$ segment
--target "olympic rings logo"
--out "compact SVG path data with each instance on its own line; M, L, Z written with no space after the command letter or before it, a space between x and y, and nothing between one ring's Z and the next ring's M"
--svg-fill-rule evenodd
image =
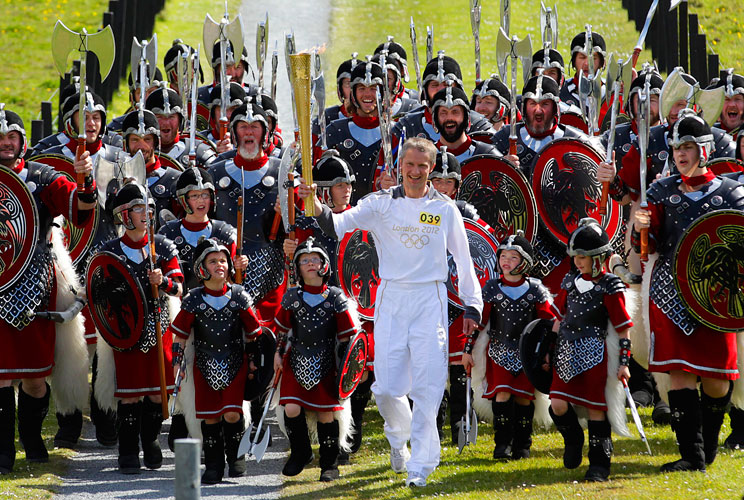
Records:
M423 247L429 244L430 240L429 235L421 235L404 233L400 235L400 241L404 244L406 248L410 248L423 249Z

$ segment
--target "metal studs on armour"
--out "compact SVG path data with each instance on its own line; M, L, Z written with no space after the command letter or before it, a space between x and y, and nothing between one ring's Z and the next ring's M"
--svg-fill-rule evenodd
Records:
M158 184L153 187L153 189L154 193L160 195L164 194L166 190L165 186L161 184Z
M723 202L722 196L716 195L711 198L710 203L715 206L720 206Z
M354 146L354 142L352 139L348 138L344 140L342 144L345 149L350 149Z
M660 151L658 154L658 156L659 160L664 161L665 161L668 159L669 155L667 151Z
M225 189L230 185L231 181L231 179L230 178L226 176L227 177L223 177L218 181L218 185L222 188Z
M276 182L275 178L271 176L265 176L262 180L262 184L267 187L272 187Z
M34 193L37 187L36 183L32 182L28 182L27 185L28 188L30 192Z
M669 199L670 203L675 204L677 204L681 202L681 196L677 194L672 194Z
M631 148L631 144L629 143L627 143L621 146L623 147L621 148L624 153L628 153L629 152Z

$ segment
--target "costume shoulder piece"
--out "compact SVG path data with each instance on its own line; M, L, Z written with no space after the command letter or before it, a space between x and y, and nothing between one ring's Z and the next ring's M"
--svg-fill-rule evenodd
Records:
M156 251L159 258L167 261L177 257L178 255L178 249L173 241L160 234L156 234L154 238L155 238Z
M616 275L611 273L607 273L601 277L600 283L604 289L604 293L609 294L624 293L626 288L624 282Z
M563 279L561 283L561 288L570 291L574 284L575 279L579 274L577 270L571 269L566 275Z
M526 280L530 286L530 290L533 290L538 298L538 303L547 302L551 300L551 296L549 291L544 285L541 280L529 276Z
M336 313L343 313L349 309L348 300L346 296L343 292L341 288L334 286L330 286L328 289L329 294L328 296L328 300L332 300L334 311Z
M212 236L225 243L229 243L236 242L237 238L237 230L233 226L226 222L219 220L211 220L212 226Z
M455 203L461 214L463 218L467 218L476 221L480 218L478 213L476 207L468 203L464 200L455 200Z
M231 287L232 294L232 298L238 305L240 309L244 310L249 308L253 306L253 302L250 296L243 286L236 284L232 284Z
M301 298L299 293L300 287L293 287L287 289L282 299L281 307L288 311L293 312L299 308L301 304Z
M183 298L181 304L181 309L189 313L194 314L198 313L199 309L199 306L203 301L201 297L203 290L203 286L199 286L191 289Z

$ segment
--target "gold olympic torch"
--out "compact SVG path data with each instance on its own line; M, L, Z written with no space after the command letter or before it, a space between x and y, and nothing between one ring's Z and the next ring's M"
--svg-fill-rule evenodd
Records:
M312 185L312 169L313 165L312 158L311 119L311 53L301 53L290 55L291 75L291 80L297 117L302 165L302 175L307 185ZM312 195L304 199L305 211L306 216L314 216L314 201Z

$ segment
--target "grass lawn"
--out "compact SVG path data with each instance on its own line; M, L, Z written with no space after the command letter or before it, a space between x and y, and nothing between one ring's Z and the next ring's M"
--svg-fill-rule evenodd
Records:
M440 466L430 477L426 488L412 490L403 486L405 475L394 475L389 464L389 447L382 430L382 420L374 407L368 407L365 417L364 443L361 450L352 457L352 466L341 466L341 479L329 485L318 481L319 471L317 460L299 476L286 479L282 497L286 499L339 499L343 498L384 499L442 497L461 499L507 498L511 500L526 499L563 499L567 498L655 500L739 499L744 491L741 475L744 468L744 451L720 450L717 460L705 473L687 473L661 474L658 470L663 463L679 458L673 435L669 426L658 427L651 422L650 409L640 410L654 456L648 457L641 439L615 438L611 480L606 483L584 483L580 481L588 466L585 444L583 465L574 471L562 468L562 439L556 430L535 433L531 459L512 462L495 462L491 457L493 449L493 434L491 426L485 423L479 425L478 445L466 447L461 455L457 455L457 447L446 441ZM720 439L729 433L727 418ZM449 427L445 426L445 437L449 436Z
M89 32L94 32L102 26L102 13L108 9L108 1L100 0L0 0L2 15L0 22L0 38L2 45L0 52L0 102L6 103L7 107L19 113L27 129L29 140L31 131L31 120L40 118L40 101L53 99L56 104L56 96L59 86L59 75L53 62L51 51L51 37L54 25L59 17L72 31L81 31L84 26Z

